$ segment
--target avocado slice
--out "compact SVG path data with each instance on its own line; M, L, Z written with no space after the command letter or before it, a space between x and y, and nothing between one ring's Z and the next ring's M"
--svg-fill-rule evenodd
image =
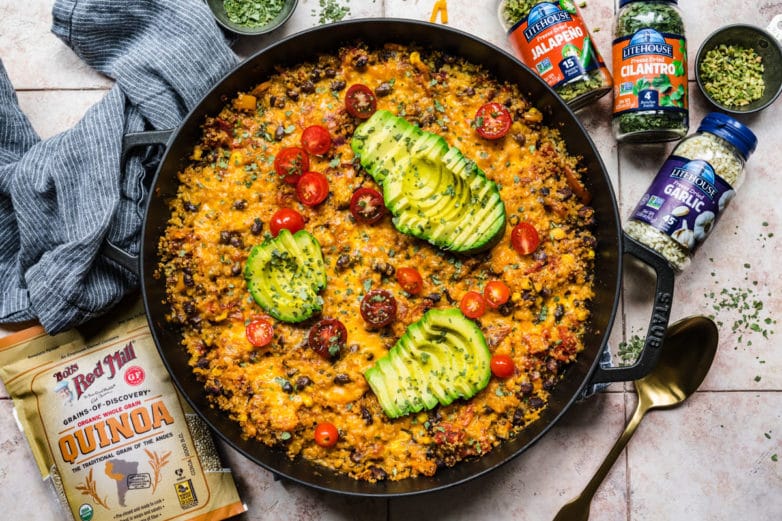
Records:
M384 201L393 216L393 223L400 232L423 239L444 250L463 253L476 252L493 246L501 237L505 229L506 214L497 184L488 179L475 163L467 158L455 147L450 147L441 136L424 131L406 120L381 109L357 128L351 141L351 146L364 168L383 188Z
M363 374L388 417L395 418L426 409L430 410L439 404L448 405L458 398L469 399L487 386L490 378L490 354L483 334L474 322L468 319L456 308L430 310L418 321L410 325L389 352Z
M277 236L266 240L252 249L245 264L244 273L248 288L255 301L267 313L278 320L295 323L305 320L322 309L322 299L318 294L326 285L326 271L319 243L308 231L301 230L292 235L288 229L282 229Z

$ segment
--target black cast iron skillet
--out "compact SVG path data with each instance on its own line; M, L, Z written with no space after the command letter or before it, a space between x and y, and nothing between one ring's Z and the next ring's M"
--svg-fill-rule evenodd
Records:
M674 276L664 259L622 233L614 192L604 166L588 134L571 111L542 80L509 54L473 36L447 27L427 23L389 19L371 19L333 24L302 32L274 44L243 62L221 80L190 113L176 130L129 135L126 139L127 147L156 143L164 144L166 149L153 181L145 217L141 251L141 282L148 321L161 356L181 392L219 436L246 456L279 476L326 491L352 495L386 497L409 495L450 487L487 473L521 453L547 432L573 403L584 386L596 383L634 380L646 375L656 363L670 314ZM570 153L581 157L588 172L585 181L592 194L596 218L595 298L591 303L591 326L584 340L585 349L565 371L541 417L514 439L507 441L486 455L439 471L434 477L369 483L336 474L300 459L291 461L281 452L255 441L243 439L238 425L208 404L202 384L195 379L187 362L188 357L180 344L180 331L164 319L168 310L163 282L152 275L159 261L157 246L170 215L168 203L177 191L177 173L187 164L194 145L198 143L204 118L218 113L224 104L238 92L250 89L274 73L276 66L291 65L315 58L317 54L336 50L340 45L358 39L376 47L386 42L413 43L441 50L484 66L501 80L517 83L546 117L545 124L560 129ZM649 266L657 273L653 311L641 360L633 367L606 369L598 367L598 359L611 331L620 295L620 281L624 254L630 254ZM138 259L125 259L128 267L138 270ZM113 251L116 258L122 259L121 252Z

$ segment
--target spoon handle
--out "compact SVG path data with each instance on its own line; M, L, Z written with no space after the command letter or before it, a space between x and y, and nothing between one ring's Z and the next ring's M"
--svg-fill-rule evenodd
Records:
M581 499L588 498L587 504L588 504L622 452L646 413L650 409L644 400L639 399L637 406L632 416L620 437L617 440L594 475L585 487L581 494Z

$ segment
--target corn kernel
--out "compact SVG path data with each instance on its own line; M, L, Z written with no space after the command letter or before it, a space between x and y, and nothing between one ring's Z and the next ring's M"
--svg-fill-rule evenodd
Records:
M561 240L565 238L566 236L566 232L561 228L555 228L550 231L549 235L552 240Z
M229 165L236 167L243 166L245 163L245 158L243 154L239 151L233 151L229 157Z

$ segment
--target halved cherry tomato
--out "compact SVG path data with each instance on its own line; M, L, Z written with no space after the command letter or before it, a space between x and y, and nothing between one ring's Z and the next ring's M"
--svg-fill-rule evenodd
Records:
M322 357L328 360L332 360L338 358L341 351L345 348L347 340L347 330L343 323L336 319L322 319L311 328L308 337L308 346Z
M285 147L275 156L274 163L274 167L277 174L285 183L295 185L303 173L309 170L309 158L306 151L302 148L298 147Z
M300 213L290 208L281 208L274 213L270 222L270 230L273 236L277 236L281 229L288 229L292 234L304 228L304 219Z
M248 323L245 330L246 336L249 342L256 347L263 347L269 344L273 338L273 326L267 319L257 319Z
M396 277L399 284L404 291L412 295L416 295L422 291L423 287L423 279L419 272L416 268L408 267L403 267L396 270Z
M476 130L481 137L492 140L501 138L507 134L511 126L512 120L510 113L506 107L496 102L490 102L481 106L478 110L475 117L475 126Z
M479 318L485 313L486 305L485 299L483 297L480 293L473 291L468 291L462 298L460 302L460 309L465 316L469 318Z
M360 310L363 319L371 326L377 328L386 326L392 322L396 318L397 304L395 299L389 291L381 289L376 289L368 292L361 301Z
M323 202L327 197L329 193L329 184L327 178L322 174L318 172L306 172L301 176L296 185L296 191L299 201L303 204L309 206L315 206Z
M493 375L499 378L507 378L513 375L515 371L515 365L511 357L506 354L494 354L490 360L490 368Z
M540 243L540 238L536 229L529 222L519 222L513 229L511 233L511 245L519 254L524 255L530 254L536 250Z
M355 191L351 199L350 206L350 210L355 219L363 223L372 224L380 220L386 214L386 209L382 195L376 190L366 187L362 187Z
M315 155L323 155L331 148L332 140L329 132L325 127L318 125L313 125L308 127L302 132L301 141L302 147L309 153Z
M511 293L510 289L503 281L497 280L489 281L485 286L483 295L486 302L491 308L495 309L506 303L510 299Z
M377 101L374 93L368 86L361 84L353 84L348 89L345 96L345 101L346 109L351 115L360 119L367 119L377 110Z
M339 438L339 432L336 426L329 422L321 422L315 427L314 437L315 441L319 446L326 447L331 447L335 445Z

